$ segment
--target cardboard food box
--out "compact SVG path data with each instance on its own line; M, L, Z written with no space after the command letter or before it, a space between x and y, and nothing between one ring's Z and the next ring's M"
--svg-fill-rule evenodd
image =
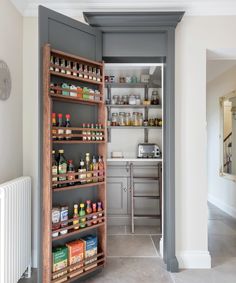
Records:
M62 247L54 248L52 252L52 271L55 272L64 268L68 266L68 250L66 246ZM67 274L67 271L62 271L62 272L56 275L53 275L53 279L55 279L59 278L64 275ZM57 283L59 283L67 281L67 277L64 278L60 280L58 280Z
M73 268L70 269L70 273L71 272L82 267L83 266L84 252L84 242L80 240L79 240L68 243L67 245L66 245L68 249L68 264L71 265L77 263L82 262L82 263ZM83 273L83 269L81 269L81 270L69 276L70 278L76 276L81 273Z
M84 258L86 259L93 256L97 254L97 246L98 242L97 240L97 236L93 235L89 235L81 239L84 243ZM85 265L87 265L97 260L96 256L94 259L87 260L85 261ZM94 263L96 264L89 266L91 267L85 268L85 271L95 267L97 266L97 263Z

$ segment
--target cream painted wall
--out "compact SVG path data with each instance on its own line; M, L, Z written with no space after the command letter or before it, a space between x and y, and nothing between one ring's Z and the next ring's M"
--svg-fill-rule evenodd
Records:
M12 80L12 89L10 98L6 101L0 101L0 147L1 152L0 157L0 183L4 182L22 175L22 99L22 44L23 18L9 0L1 0L0 5L0 36L1 40L0 47L0 60L4 60L8 65L10 69Z
M179 261L181 267L192 268L208 268L210 265L210 257L208 252L207 231L207 142L206 119L206 49L236 47L236 39L234 36L234 27L236 24L236 17L232 16L226 17L184 17L182 21L178 26L176 32L176 150L176 248ZM36 87L37 79L37 51L35 45L35 41L37 37L37 21L33 18L29 18L24 20L24 54L28 54L30 47L25 42L33 44L33 51L31 50L29 59L27 55L23 58L28 61L26 71L29 76L29 83L33 87L26 90L26 79L24 79L24 104L28 96L31 102L26 104L26 109L30 104L33 109L36 109L37 101ZM28 109L29 113L24 116L24 121L28 121L29 144L33 146L32 152L37 149L36 145L34 141L38 122L35 116L37 112ZM34 167L35 181L37 177L37 160L27 152L24 152L24 166ZM30 150L28 146L24 142L24 147ZM36 249L36 241L34 241L34 249ZM27 163L29 159L32 163Z
M207 84L207 116L208 156L208 197L210 202L211 202L226 212L235 217L236 217L236 184L232 181L219 176L220 160L220 154L219 156L220 148L219 136L220 122L220 115L219 98L224 95L227 94L236 89L236 67L233 67L223 74Z
M23 25L23 59L24 63L23 68L23 140L23 172L24 174L32 177L32 225L33 229L32 234L32 252L33 266L36 268L37 264L39 233L39 222L38 218L39 210L39 199L40 189L38 186L38 145L39 147L38 138L38 18L24 18Z

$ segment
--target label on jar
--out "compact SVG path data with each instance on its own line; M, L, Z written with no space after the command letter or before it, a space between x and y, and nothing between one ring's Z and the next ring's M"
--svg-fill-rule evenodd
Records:
M66 129L65 134L67 135L69 135L73 132L69 129Z
M86 183L86 179L85 181L86 177L86 173L84 174L79 174L78 178L79 178L80 183ZM81 173L86 172L86 169L79 169L78 172Z
M54 175L57 175L58 171L57 170L57 166L55 165L56 166L52 166L52 174L53 178L52 176L52 181L55 182L58 180L56 176L55 178Z
M58 173L61 174L66 174L67 170L67 164L65 163L61 163L63 164L59 164L58 169ZM63 176L59 177L59 181L63 181L67 179L66 178L65 176L61 177Z
M61 210L61 215L60 213L61 221L65 221L68 220L68 207L62 207ZM62 231L60 231L60 235L61 233L62 235L67 233L69 231L66 229ZM61 224L61 227L66 227L68 224L68 222L65 222Z

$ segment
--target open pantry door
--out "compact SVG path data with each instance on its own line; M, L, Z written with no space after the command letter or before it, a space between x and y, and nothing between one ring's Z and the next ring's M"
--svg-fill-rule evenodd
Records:
M39 243L39 266L40 264L38 282L48 283L51 282L57 282L58 279L53 279L52 272L52 249L54 241L52 238L52 208L54 205L67 204L67 196L72 204L73 202L71 191L65 192L62 199L63 203L59 203L58 191L55 200L53 204L54 198L52 187L52 179L50 180L51 175L47 176L46 181L44 174L46 168L50 173L52 169L51 165L52 157L45 158L45 141L50 140L47 145L47 151L50 156L54 145L52 141L51 114L56 110L52 108L57 106L58 113L70 113L64 111L70 111L78 116L81 110L87 118L97 119L94 115L101 116L99 110L85 110L89 103L84 103L81 107L80 102L76 102L79 108L79 111L72 102L72 108L70 109L60 101L56 106L48 100L49 102L46 107L44 92L50 92L48 83L45 88L45 63L43 66L43 59L45 59L44 44L48 44L55 52L59 51L63 53L64 58L74 58L75 62L82 61L89 64L94 67L102 68L103 64L94 62L97 61L102 62L102 35L100 31L90 26L41 6L39 8L39 50L40 54L39 61L40 68L39 81L39 109L40 117L39 134L40 140L39 155L41 160L39 160L39 184L40 192L39 201L41 206L39 211L40 219L41 235ZM86 144L83 153L89 151L94 153L98 149L97 154L101 154L101 146L105 149L105 145L101 145L102 142L98 142L94 146L91 141L90 144ZM74 147L71 149L72 144L67 144L64 149L60 143L60 148L71 153L74 151L81 153L80 149ZM105 225L100 223L103 220L99 220L97 229L106 233ZM102 110L103 103L93 102L89 104ZM46 115L50 126L46 126L48 135L45 135L45 116ZM62 236L58 241L58 245L66 244L61 239L66 237ZM102 82L97 83L95 87L103 89ZM57 256L58 264L60 264L60 257L63 257L63 252ZM73 197L74 199L81 202L85 199L78 199L78 194ZM83 83L93 83L88 77L87 81L84 79ZM62 275L72 270L64 268ZM66 281L70 282L73 280L68 276ZM61 81L65 78L61 74ZM106 246L106 239L102 245ZM102 185L98 183L97 187L101 187ZM103 186L106 184L103 178ZM89 111L94 113L88 115ZM69 75L66 79L71 79ZM55 272L60 276L60 272ZM55 149L59 151L59 147ZM74 275L78 274L78 270ZM50 71L48 77L50 78ZM105 144L105 137L103 142Z

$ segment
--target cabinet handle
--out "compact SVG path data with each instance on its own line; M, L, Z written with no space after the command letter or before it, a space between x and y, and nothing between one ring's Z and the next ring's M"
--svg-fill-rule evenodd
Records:
M127 192L127 188L123 186L122 185L122 189L125 191L123 192Z
M130 168L129 163L129 162L126 162L126 171L129 172L129 166Z

